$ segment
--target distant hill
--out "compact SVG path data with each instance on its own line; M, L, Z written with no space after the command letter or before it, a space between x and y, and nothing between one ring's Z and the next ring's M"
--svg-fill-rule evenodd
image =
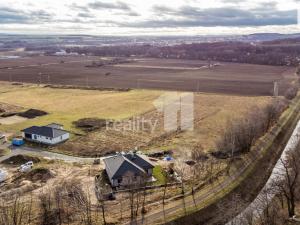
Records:
M262 44L267 45L293 45L297 44L296 45L300 44L300 37L295 37L297 38L292 38L278 39L270 41L263 42Z

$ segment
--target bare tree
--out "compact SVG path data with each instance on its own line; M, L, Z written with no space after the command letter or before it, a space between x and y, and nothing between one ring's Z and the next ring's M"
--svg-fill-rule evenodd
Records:
M177 172L180 178L181 188L182 201L184 210L185 215L187 212L185 200L185 185L184 183L187 177L188 167L187 165L182 158L180 158L176 161L175 165L175 169Z
M300 183L300 179L299 175L300 171L300 151L298 148L297 150L290 153L287 160L281 160L284 170L284 179L282 180L277 181L275 185L277 186L280 192L286 201L289 218L295 215L296 196L297 188L298 187Z
M28 225L32 224L32 217L31 219L32 211L32 198L29 202L26 202L26 200L21 198L20 196L16 195L11 202L0 200L0 225L24 225L24 224Z
M289 100L291 100L295 98L297 94L298 90L299 89L295 86L291 86L293 87L288 88L284 94L285 98Z
M242 153L249 152L254 143L262 136L266 133L271 126L277 121L280 115L286 107L286 104L282 101L277 100L270 103L263 107L255 107L250 110L244 117L237 120L228 122L224 133L221 137L216 143L218 151L213 153L214 157L225 158L234 157L234 155Z

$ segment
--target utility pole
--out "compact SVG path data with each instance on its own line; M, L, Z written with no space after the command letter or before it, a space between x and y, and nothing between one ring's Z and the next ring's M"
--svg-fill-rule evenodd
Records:
M278 97L279 93L279 85L277 81L275 81L274 84L273 95L274 97Z
M90 86L89 85L89 78L87 74L86 76L86 87Z
M38 76L37 80L38 78L38 85L41 85L42 79L42 74L43 73L39 72Z
M197 92L199 92L200 86L200 81L198 79L197 84Z

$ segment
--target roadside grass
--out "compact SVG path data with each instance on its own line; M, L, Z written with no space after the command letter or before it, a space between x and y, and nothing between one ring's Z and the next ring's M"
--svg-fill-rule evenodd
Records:
M10 151L11 150L4 148L6 149L0 149L0 157L7 155Z
M4 131L16 132L33 125L44 125L53 122L64 124L66 129L75 132L81 132L77 129L72 125L72 122L82 118L94 117L106 119L119 120L142 114L154 108L153 101L159 97L163 93L162 91L140 90L134 90L126 92L89 90L69 89L56 89L44 87L39 87L35 85L18 86L8 85L10 84L0 85L0 102L20 106L26 109L34 108L48 112L48 115L27 120L23 122L11 125L0 125L0 129Z

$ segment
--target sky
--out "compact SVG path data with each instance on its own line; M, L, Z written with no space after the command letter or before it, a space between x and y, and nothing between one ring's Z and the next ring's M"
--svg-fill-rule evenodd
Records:
M297 23L298 7L300 10L300 0L0 0L0 33L37 34L77 34L100 35L217 35L244 34L268 32L285 33L300 33L300 27Z

